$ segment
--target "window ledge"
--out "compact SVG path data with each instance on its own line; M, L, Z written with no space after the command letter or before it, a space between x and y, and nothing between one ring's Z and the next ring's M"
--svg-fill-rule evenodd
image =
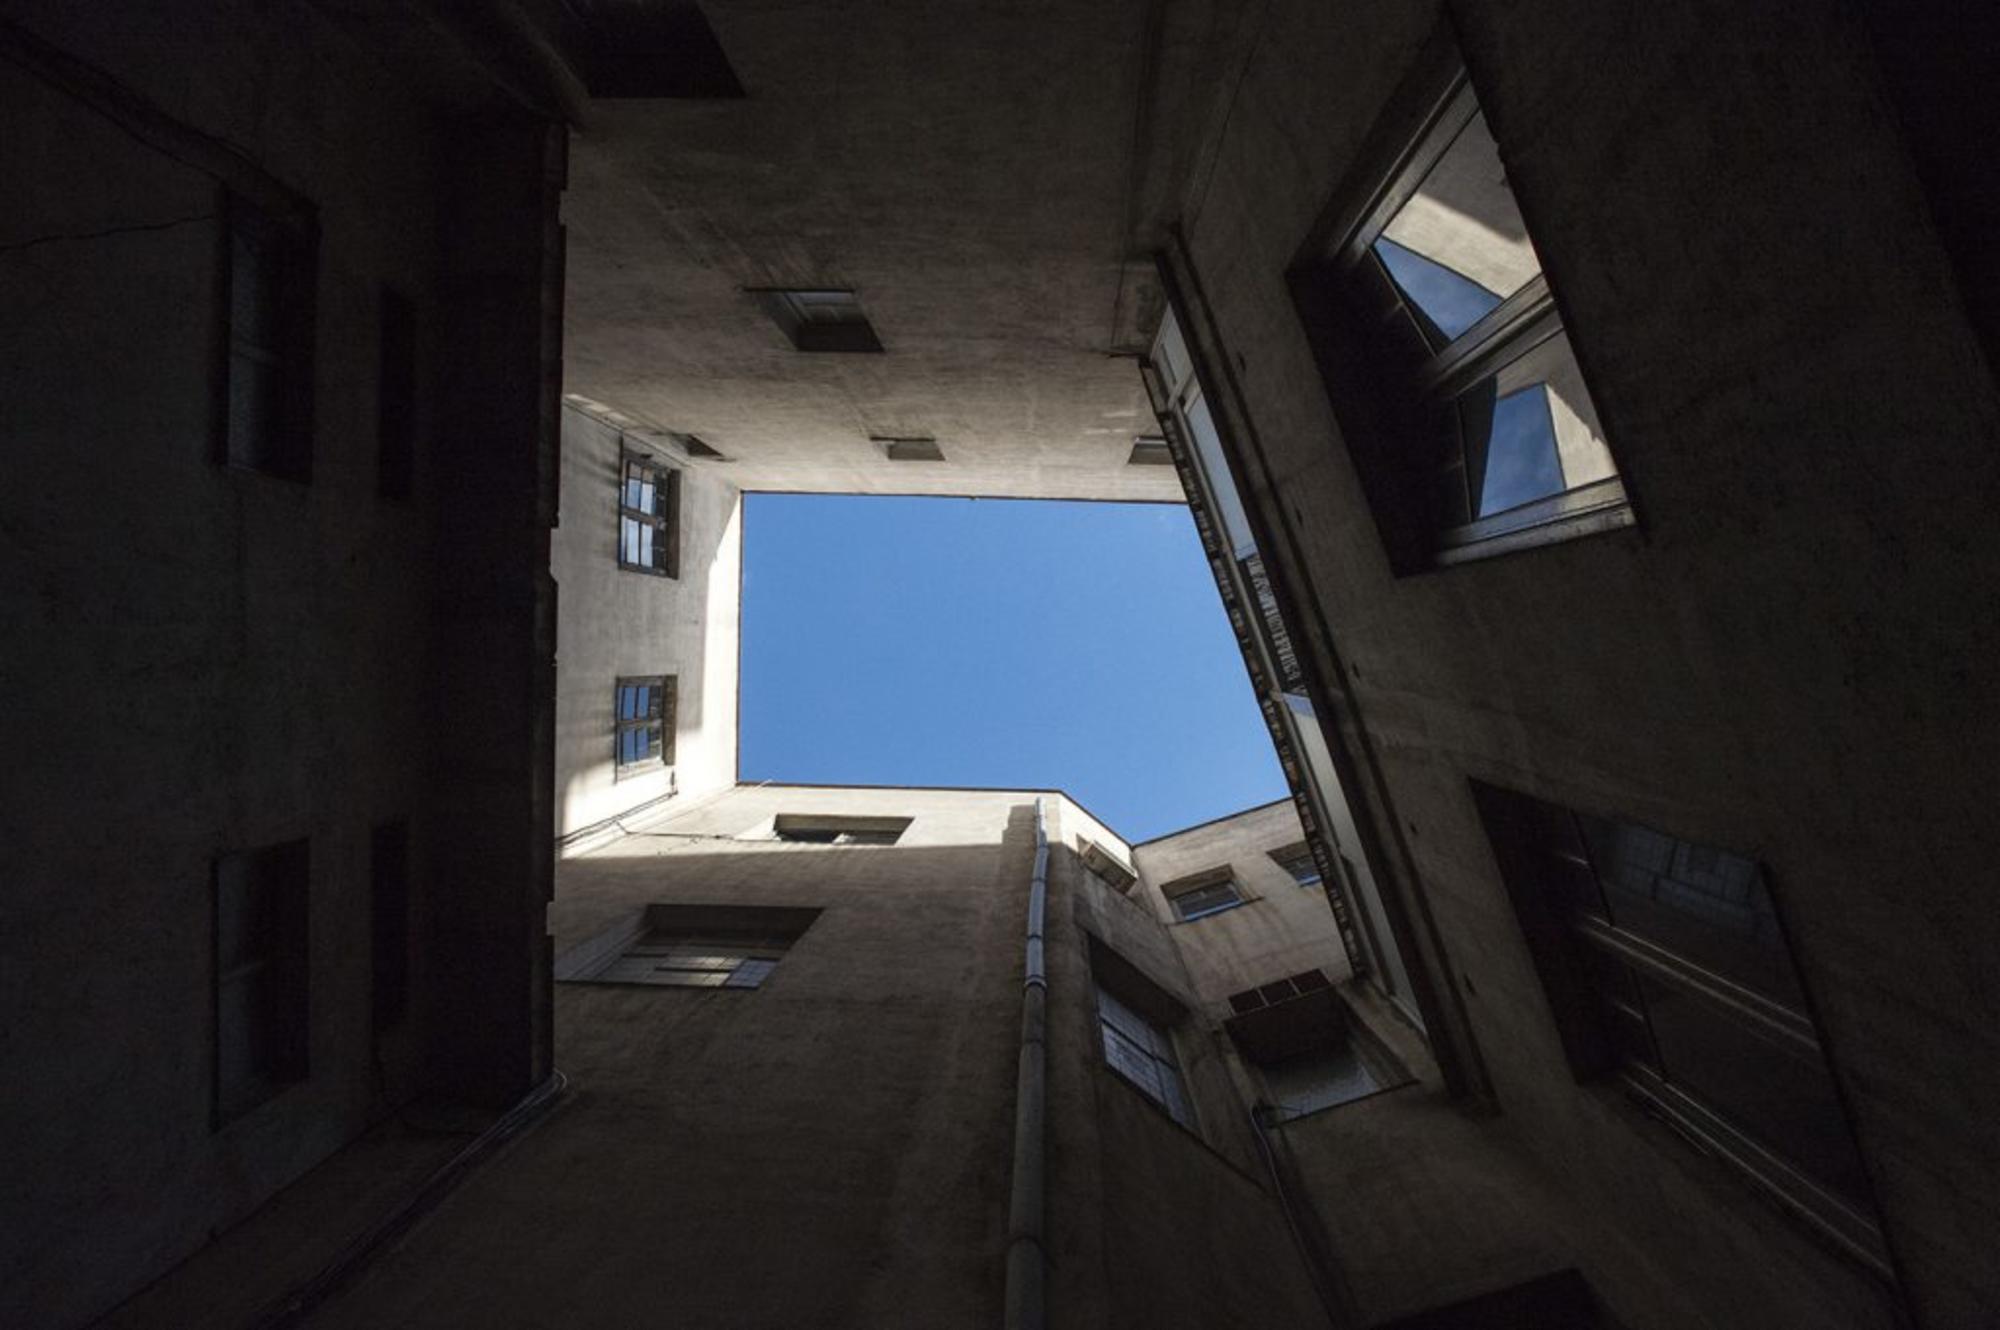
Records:
M1445 532L1435 558L1436 566L1448 566L1571 540L1637 525L1621 480L1613 477Z

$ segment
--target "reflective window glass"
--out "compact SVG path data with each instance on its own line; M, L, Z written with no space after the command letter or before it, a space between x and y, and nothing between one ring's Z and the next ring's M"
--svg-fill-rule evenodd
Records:
M1459 397L1459 414L1464 437L1465 484L1473 505L1472 518L1486 517L1617 474L1565 334L1540 343Z
M1375 252L1437 346L1454 339L1540 273L1540 265L1482 112L1475 114L1376 240Z

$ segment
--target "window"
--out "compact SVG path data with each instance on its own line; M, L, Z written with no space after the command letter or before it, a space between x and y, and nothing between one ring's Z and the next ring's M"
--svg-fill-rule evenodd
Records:
M1244 903L1244 898L1229 869L1223 868L1208 871L1166 884L1161 889L1179 920L1186 922L1212 915Z
M1112 889L1122 894L1127 893L1137 880L1132 870L1102 846L1080 835L1077 840L1078 852L1086 868Z
M1225 1032L1263 1081L1267 1109L1275 1121L1284 1121L1358 1098L1411 1079L1391 1055L1354 1021L1323 971L1311 970L1229 996L1232 1014L1224 1023Z
M750 293L757 297L768 315L787 333L797 351L879 353L884 349L853 291L842 289L801 289L753 288Z
M240 196L229 193L225 204L228 253L223 269L227 294L222 306L227 330L226 386L220 454L226 464L300 482L310 479L312 452L316 237L310 220L286 218L260 208Z
M580 71L590 96L595 99L658 98L695 99L736 99L746 94L701 7L690 0L562 0L564 47Z
M1317 235L1293 272L1293 287L1361 477L1399 573L1631 524L1626 494L1489 124L1457 59L1435 51L1406 89L1360 172L1345 184Z
M673 764L677 679L672 675L617 679L615 694L616 736L615 744L616 776L622 777Z
M383 288L380 307L377 423L378 454L377 491L384 498L405 499L411 496L417 435L417 334L414 308L408 298L390 288Z
M1099 985L1096 994L1105 1064L1147 1096L1183 1126L1193 1129L1194 1121L1169 1030L1153 1022Z
M1477 802L1557 1019L1567 1055L1580 1078L1614 1075L1660 1112L1848 1248L1887 1271L1864 1170L1764 874L1749 859L1619 821L1585 814L1475 782Z
M836 845L894 845L913 821L907 817L869 817L780 814L774 819L773 832L778 840L797 843Z
M760 987L820 913L815 908L684 905L655 904L635 913L557 960L554 978L566 982L614 983L692 988L754 989Z
M678 577L680 474L645 455L628 451L621 453L621 480L619 494L619 566L668 577Z
M1290 874L1298 885L1304 887L1317 887L1321 885L1321 872L1308 844L1300 843L1272 852L1270 857Z
M944 455L934 439L929 437L899 437L871 436L871 441L881 447L888 459L898 461L944 461Z
M217 858L213 867L214 1126L220 1127L248 1112L308 1075L309 843L302 839Z
M410 967L410 902L409 825L404 819L378 825L373 830L371 848L371 948L373 967L372 1012L375 1031L379 1034L399 1025L408 1011Z

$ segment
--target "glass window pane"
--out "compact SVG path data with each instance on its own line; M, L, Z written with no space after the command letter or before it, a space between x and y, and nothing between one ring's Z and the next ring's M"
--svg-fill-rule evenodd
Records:
M654 529L649 523L635 523L638 535L638 554L636 560L639 564L649 567L653 566L653 551Z
M655 486L649 477L637 485L638 499L634 506L645 512L650 514L655 511Z
M1540 265L1482 112L1474 115L1417 190L1389 222L1374 250L1412 307L1430 326L1425 330L1436 346L1449 342L1539 273Z
M1129 1080L1157 1102L1165 1102L1165 1090L1161 1080L1159 1064L1145 1049L1130 1040L1107 1023L1102 1026L1106 1061L1111 1067Z
M775 968L776 961L761 959L746 959L736 969L725 982L724 987L753 988L760 986L762 982Z
M1197 396L1188 404L1184 417L1212 493L1217 515L1234 550L1240 554L1249 552L1254 546L1246 515L1225 458L1205 397Z
M1674 839L1646 828L1588 818L1584 822L1591 853L1608 900L1613 923L1668 950L1702 968L1762 994L1794 1010L1805 1012L1805 997L1758 865L1740 856Z
M632 518L621 518L620 539L620 560L627 563L638 563L640 551L640 534L643 524Z
M1640 983L1667 1078L1825 1184L1865 1205L1870 1192L1831 1078L1822 1060L1805 1050L1675 988L1641 977Z
M1485 517L1617 474L1565 334L1543 341L1475 386L1458 399L1469 488L1475 507L1473 518Z

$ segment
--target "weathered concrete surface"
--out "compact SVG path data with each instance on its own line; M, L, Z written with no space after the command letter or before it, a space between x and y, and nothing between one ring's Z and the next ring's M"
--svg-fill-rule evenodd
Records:
M1284 570L1331 627L1345 736L1379 765L1372 813L1429 900L1503 1112L1587 1222L1650 1250L1676 1297L1606 1261L1587 1273L1631 1325L1823 1325L1834 1289L1846 1324L1887 1317L1881 1284L1804 1242L1733 1179L1570 1075L1466 788L1471 776L1752 854L1767 864L1853 1113L1911 1301L1923 1325L1980 1326L2000 1299L1991 1247L2000 1146L1987 1106L2000 1092L1995 989L1986 977L2000 924L1988 898L1996 697L1982 666L2000 645L1982 593L2000 574L1991 528L2000 409L1866 49L1839 5L1793 6L1784 17L1690 0L1649 7L1642 25L1617 6L1465 2L1451 6L1478 87L1641 520L1637 530L1415 577L1393 578L1284 285L1284 272L1436 14L1433 6L1349 5L1336 24L1310 4L1272 5L1219 156L1214 186L1189 212L1192 254L1263 454L1247 488L1301 552Z
M1304 888L1269 855L1302 842L1303 834L1294 805L1288 799L1140 844L1133 850L1147 903L1182 952L1204 1013L1216 1022L1230 1015L1227 998L1234 993L1317 967L1337 984L1353 973L1325 895L1318 887ZM1160 887L1192 874L1228 865L1245 897L1244 904L1188 923L1177 920Z
M1126 465L1133 438L1154 428L1128 359L1158 318L1158 289L1143 260L1177 207L1215 100L1218 73L1245 24L1238 6L1212 3L970 6L895 3L854 10L775 10L724 1L703 7L750 96L743 101L599 103L575 144L566 217L571 239L567 367L570 388L668 428L696 433L735 459L733 477L746 489L1179 500L1172 469ZM743 287L854 287L887 353L801 355ZM870 435L936 437L945 462L889 462Z
M559 592L555 774L558 835L577 831L672 792L681 799L697 798L734 785L737 749L737 670L741 577L741 497L722 464L684 459L668 445L632 440L682 472L679 577L665 578L621 568L617 560L621 430L568 403L563 410L562 517L552 543L551 564ZM619 780L614 755L616 678L668 674L678 679L674 765Z
M1037 797L1047 797L1052 823L1071 810L1059 795L1001 791L835 790L764 785L634 821L635 835L564 863L553 923L560 951L642 904L673 902L813 906L823 912L757 991L563 985L558 992L559 1058L575 1085L569 1105L494 1161L359 1284L312 1320L315 1327L500 1327L670 1320L675 1326L975 1326L999 1319L1018 1035L1021 954ZM1051 897L1050 1218L1056 1235L1052 1303L1070 1324L1208 1327L1245 1312L1256 1325L1311 1326L1310 1298L1276 1210L1257 1184L1102 1068L1081 933L1069 923L1068 895L1082 870L1059 849ZM895 847L831 847L753 840L778 812L912 816L913 824Z

